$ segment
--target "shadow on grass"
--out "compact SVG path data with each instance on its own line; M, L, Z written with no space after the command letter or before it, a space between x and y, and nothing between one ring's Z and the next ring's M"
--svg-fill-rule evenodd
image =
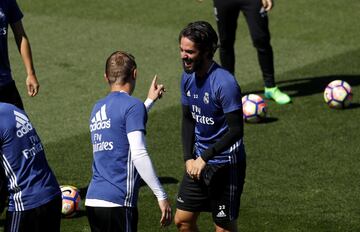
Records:
M265 118L261 121L256 124L265 124L272 123L278 121L278 118L266 116L268 117Z
M258 122L245 122L247 125L251 125L264 124L272 123L278 121L278 118L266 116L265 118Z
M288 93L292 98L299 97L307 96L324 92L325 88L331 81L336 80L343 80L347 82L352 86L356 86L360 85L360 75L329 75L327 76L311 77L307 77L282 81L278 81L277 84L281 89ZM255 91L251 91L251 93L262 94L264 90L257 90ZM243 95L248 94L247 92Z
M319 60L318 61L304 66L297 69L291 70L281 75L280 80L276 80L276 84L293 98L307 96L315 94L322 93L330 82L334 80L344 80L354 87L360 85L360 77L358 64L360 61L360 49L356 49L352 51L347 51L341 54ZM259 90L251 91L243 94L255 93L256 94L263 94L263 89ZM358 108L358 104L353 104L352 108ZM330 75L322 75L324 72ZM299 78L292 79L292 77L301 77Z
M360 106L360 104L358 103L352 103L348 106L350 107L345 108L345 110L351 110L357 108L359 108Z
M334 80L343 80L347 82L352 86L356 86L360 85L360 75L328 75L330 76L311 77L301 78L292 80L282 81L278 82L279 86L285 91L289 92L292 97L299 97L311 95L323 92L329 83Z

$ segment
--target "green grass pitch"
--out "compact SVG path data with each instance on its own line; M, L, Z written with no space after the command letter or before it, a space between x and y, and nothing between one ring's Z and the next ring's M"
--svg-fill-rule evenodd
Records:
M360 35L358 15L360 8L360 1L348 0L289 1L277 0L273 11L269 14L275 60L276 79L280 88L292 95L293 103L283 106L268 101L268 121L255 125L245 124L245 138L247 154L247 176L241 203L240 217L238 221L239 229L244 232L273 231L295 232L302 231L360 231L360 170L360 120ZM182 69L178 49L178 33L188 22L196 20L207 20L216 27L211 0L204 0L201 4L195 0L156 1L152 0L106 1L38 0L27 1L17 0L25 15L23 22L31 42L36 70L41 86L39 95L32 99L26 96L25 85L25 72L11 33L9 37L10 55L14 76L24 101L25 107L45 146L48 160L60 183L75 185L84 191L90 179L92 155L88 127L88 119L94 102L107 94L108 89L103 78L104 63L108 55L115 50L127 50L137 58L139 76L134 96L144 99L153 76L157 74L167 90L166 96L157 102L149 115L147 141L149 152L162 182L169 195L174 211L176 195L183 170L179 128L180 122L179 82ZM254 48L252 47L247 27L241 14L239 21L236 48L236 76L244 93L262 93L263 86ZM354 95L352 107L344 110L330 110L323 101L323 91L327 83L336 79L344 79L352 85ZM155 199L148 187L144 186L140 190L139 211L139 232L160 231L159 225L160 213ZM76 218L62 220L61 232L85 232L90 231L85 213L83 210ZM212 222L209 214L201 214L199 225L201 231L212 231ZM171 225L166 231L176 231L175 225Z

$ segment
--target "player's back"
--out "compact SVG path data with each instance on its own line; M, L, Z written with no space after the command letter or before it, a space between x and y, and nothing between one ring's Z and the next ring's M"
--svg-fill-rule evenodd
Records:
M132 206L134 200L128 200L132 203L126 202L130 195L136 195L130 198L136 199L137 195L137 189L139 182L139 176L131 161L131 156L129 150L129 143L127 134L133 131L145 131L145 126L147 118L146 110L144 105L140 100L130 96L124 92L112 92L96 103L92 111L90 118L90 128L94 159L93 166L93 177L89 186L87 199L100 199L109 201L124 205ZM100 189L107 189L106 194Z
M10 195L9 206L9 211L19 211L31 209L46 203L54 198L55 196L60 195L60 191L58 183L47 162L44 151L44 148L39 137L25 112L11 104L4 103L0 103L0 143L1 161L7 177L7 183Z

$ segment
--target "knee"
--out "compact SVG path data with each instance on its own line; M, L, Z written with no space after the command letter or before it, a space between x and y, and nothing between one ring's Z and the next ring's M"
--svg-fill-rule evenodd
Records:
M174 217L174 223L178 229L179 228L180 228L182 223L183 223L181 219L176 215Z
M220 41L220 49L229 50L234 49L234 44L235 40L223 39L221 40Z
M216 227L215 231L218 232L235 232L239 231L237 229L237 222L235 219L234 221L226 222L216 222L215 220L215 227Z
M272 49L270 42L270 38L268 37L257 37L259 38L254 38L253 41L253 46L257 49L261 51L265 51L269 49Z
M179 230L180 231L187 229L191 227L191 222L185 220L175 215L174 220L174 222L176 226Z
M196 222L193 220L187 220L176 215L175 214L174 221L174 222L176 226L180 232L191 231L198 231L196 226Z

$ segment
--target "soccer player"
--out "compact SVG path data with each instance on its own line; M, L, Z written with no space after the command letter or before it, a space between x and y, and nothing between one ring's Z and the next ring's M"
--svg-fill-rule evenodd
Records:
M233 74L235 71L235 57L234 46L237 26L237 22L240 11L244 13L250 32L254 47L256 47L258 59L262 74L265 87L264 92L266 98L272 99L279 104L288 104L291 100L289 96L281 91L275 84L274 69L273 52L270 40L270 34L268 24L268 19L267 12L271 10L273 5L273 0L213 0L220 41L220 55L221 65Z
M0 141L1 171L5 173L5 183L10 194L8 208L6 213L5 232L60 232L61 210L62 206L61 191L55 176L49 166L45 156L43 145L34 127L25 112L19 108L11 104L0 102Z
M26 69L27 76L26 81L27 91L29 96L33 96L37 95L39 89L39 85L34 68L30 44L24 28L22 22L23 15L15 0L1 0L0 3L0 101L10 103L15 105L22 109L23 109L23 105L22 101L11 74L10 64L8 54L8 26L9 24L13 32L16 43Z
M137 207L140 179L142 178L156 196L161 213L160 226L168 226L171 222L171 208L166 195L157 177L146 148L145 137L146 130L147 112L164 91L163 85L157 84L156 75L151 84L147 99L144 104L138 99L131 96L134 90L137 77L137 66L134 58L131 54L121 51L116 51L106 60L105 77L110 87L110 93L104 98L99 100L93 108L90 119L90 128L93 151L93 175L88 189L85 203L89 222L92 232L110 232L114 231L133 232L137 231L138 214Z
M184 71L182 75L181 86L182 120L182 134L183 152L186 169L179 190L177 200L177 208L174 221L180 231L199 231L196 222L201 211L211 212L216 231L237 231L237 220L239 212L240 200L244 182L246 165L243 139L243 126L241 93L239 85L233 75L213 61L213 57L217 48L218 36L210 24L204 21L197 21L187 25L180 33L179 37L180 53Z

